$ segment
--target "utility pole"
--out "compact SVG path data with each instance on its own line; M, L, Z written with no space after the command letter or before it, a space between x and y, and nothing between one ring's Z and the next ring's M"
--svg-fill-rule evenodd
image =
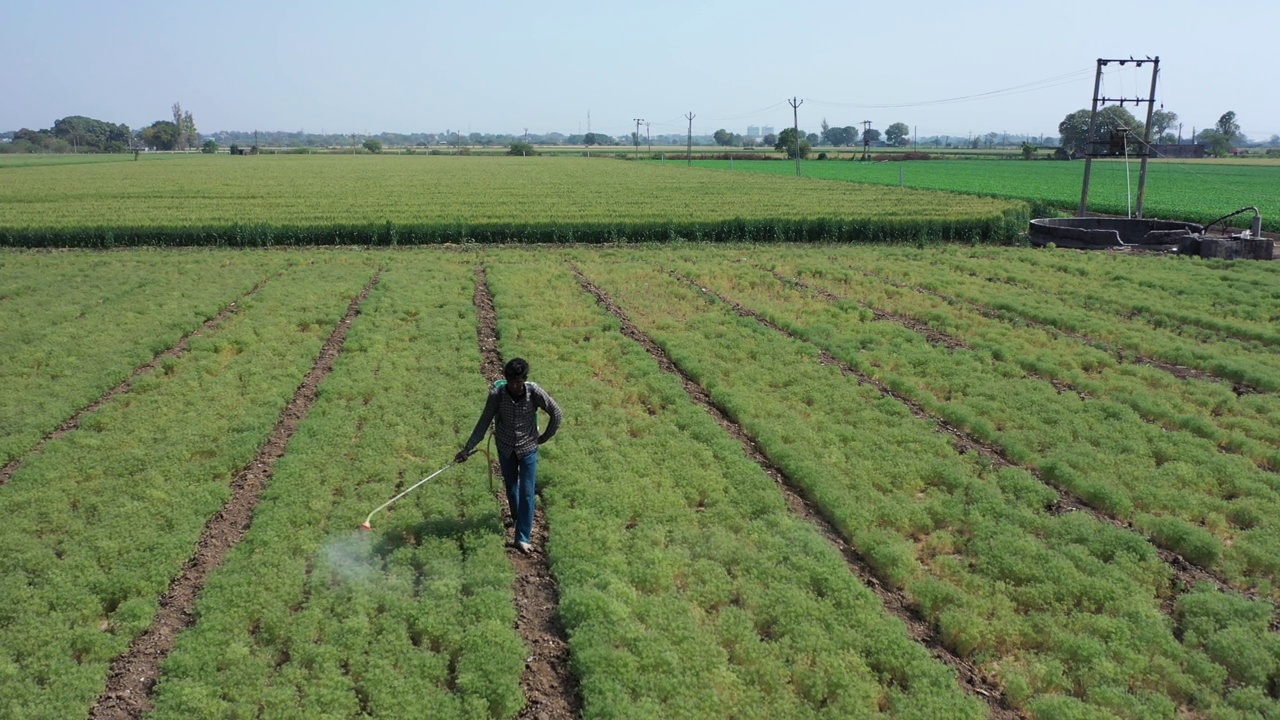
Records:
M528 141L528 129L526 126L524 129L524 141L527 145Z
M634 140L635 152L635 159L638 160L639 136L638 130L640 125L645 120L642 118L635 118L636 128L635 132L633 136Z
M687 153L688 166L691 167L692 156L691 155L692 121L696 116L690 111L686 116L689 123L688 128Z
M652 155L652 144L650 132L650 122L645 121L646 132L646 136L649 154Z
M803 104L803 100L799 100L794 96L789 102L793 109L793 125L795 133L794 143L795 142L794 150L796 162L796 171L797 177L801 177L801 152L800 137L798 127L798 109L799 105Z
M1143 151L1140 164L1140 175L1138 192L1136 204L1136 214L1138 218L1144 218L1144 201L1149 159L1151 155L1151 126L1153 117L1159 64L1160 59L1157 55L1152 61L1153 66L1149 93L1147 103L1148 107L1144 129L1143 144ZM1136 65L1141 67L1141 62Z
M1119 102L1122 108L1125 102L1132 102L1135 106L1141 103L1148 103L1147 124L1144 133L1136 217L1143 218L1143 211L1147 163L1150 152L1150 123L1154 108L1154 96L1158 77L1159 57L1139 60L1131 57L1127 59L1110 59L1098 58L1097 63L1089 126L1084 150L1085 158L1084 173L1078 217L1085 217L1087 213L1092 161L1094 157L1106 155L1095 150L1095 135L1098 125L1097 117L1099 105L1109 102ZM1138 68L1145 62L1152 63L1152 72L1149 96L1145 98L1108 98L1100 95L1103 67L1115 61L1121 65L1133 61Z
M870 141L868 136L868 132L872 123L870 120L861 121L864 126L863 132L864 150L863 161L869 161L869 147Z

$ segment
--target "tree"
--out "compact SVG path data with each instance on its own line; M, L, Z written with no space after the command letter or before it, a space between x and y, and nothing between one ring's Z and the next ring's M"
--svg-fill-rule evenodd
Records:
M512 156L528 156L537 155L532 144L521 141L516 141L509 144L509 151L505 154Z
M131 135L129 128L122 124L114 124L82 116L69 116L54 122L53 128L47 133L70 143L76 151L92 151L123 152L128 145Z
M910 129L905 123L897 122L887 127L885 131L885 136L886 140L890 145L897 146L904 146L910 143Z
M197 145L199 141L198 134L191 111L186 111L183 116L182 123L179 127L181 138L181 143L186 147L193 147Z
M201 146L201 152L207 154L213 154L217 152L218 148L218 144L214 139L209 139Z
M1067 115L1059 125L1062 148L1072 157L1077 157L1085 153L1087 144L1090 119L1090 111L1083 109ZM1095 140L1105 142L1118 127L1126 127L1133 136L1142 137L1143 125L1127 110L1119 106L1114 105L1105 107L1098 111Z
M845 146L850 146L856 143L858 132L857 128L850 126L846 126L841 128L831 127L824 131L823 138L826 142L836 147Z
M869 144L874 144L880 140L881 133L878 129L870 128L863 132L863 142Z
M763 136L761 141L763 145L776 147L778 144L778 135L771 133Z
M774 146L775 150L787 152L788 158L795 159L798 154L801 159L807 158L811 150L811 142L806 138L801 137L795 128L787 128L780 133Z
M1170 111L1166 111L1162 109L1156 109L1151 116L1151 133L1153 138L1161 138L1178 120L1178 115Z
M362 147L368 151L368 152L376 154L382 152L383 146L380 140L376 138L368 138L362 143Z
M1215 128L1201 131L1198 136L1198 141L1206 146L1206 152L1216 157L1223 157L1230 153L1231 145L1231 137L1220 132Z
M194 122L190 113L184 112L179 102L174 102L171 108L173 116L173 124L177 134L174 149L185 150L193 144L196 136Z
M1241 134L1241 129L1236 119L1236 114L1232 111L1228 111L1221 116L1217 122L1214 129L1217 133L1226 137L1229 142Z
M713 138L718 145L723 146L729 146L733 144L734 137L733 134L722 128L716 131L713 135Z
M165 120L160 120L140 131L138 137L145 146L161 150L172 150L178 148L179 138L179 129L175 123Z

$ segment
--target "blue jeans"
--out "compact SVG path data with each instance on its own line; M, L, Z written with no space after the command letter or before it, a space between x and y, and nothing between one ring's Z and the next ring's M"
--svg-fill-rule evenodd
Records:
M515 524L516 542L530 542L535 506L536 476L538 453L536 449L522 457L511 455L499 455L499 462L503 478L510 511Z

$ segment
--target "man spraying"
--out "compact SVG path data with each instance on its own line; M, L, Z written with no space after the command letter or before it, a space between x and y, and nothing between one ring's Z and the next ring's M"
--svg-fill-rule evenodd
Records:
M537 384L528 381L529 364L522 358L514 358L504 366L504 379L494 383L490 389L484 409L468 441L455 457L455 463L465 462L469 454L482 439L490 423L494 423L494 436L498 448L499 462L511 514L515 524L515 544L524 553L533 551L530 542L534 517L538 448L554 436L562 422L562 412L555 400ZM536 412L540 408L551 417L544 433L539 434Z

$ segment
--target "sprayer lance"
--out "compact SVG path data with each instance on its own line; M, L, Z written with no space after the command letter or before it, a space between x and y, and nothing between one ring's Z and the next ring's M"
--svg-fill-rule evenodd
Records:
M412 486L398 494L386 502L374 509L360 526L362 530L368 531L372 530L371 521L373 516L380 511L388 507L414 490L447 470L457 463L450 463L419 481ZM477 450L472 450L468 455L474 454Z

